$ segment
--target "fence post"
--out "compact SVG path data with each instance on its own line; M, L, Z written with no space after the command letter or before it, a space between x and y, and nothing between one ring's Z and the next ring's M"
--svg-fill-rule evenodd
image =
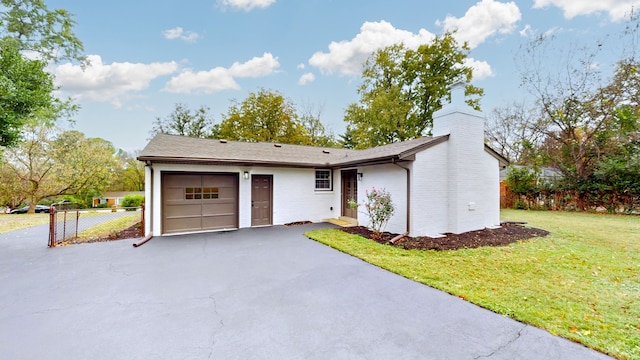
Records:
M49 232L49 241L48 246L51 247L55 247L56 234L55 209L52 205L49 212L50 217Z
M77 239L78 235L79 223L80 212L77 208L76 210L76 217L75 230L75 234L74 239Z

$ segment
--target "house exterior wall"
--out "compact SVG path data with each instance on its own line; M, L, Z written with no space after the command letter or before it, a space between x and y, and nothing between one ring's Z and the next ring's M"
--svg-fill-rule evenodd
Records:
M446 142L437 145L425 151L416 154L416 158L411 167L411 191L412 197L411 202L411 224L410 236L436 236L448 231L448 162L448 146Z
M452 89L452 103L434 114L433 135L449 134L449 139L446 144L447 148L448 206L448 232L459 233L482 229L489 226L499 225L499 214L497 221L494 216L499 210L499 165L497 160L490 161L484 147L484 115L464 104L464 86Z
M153 232L156 236L162 234L162 187L161 180L163 172L226 173L239 173L238 196L238 222L240 228L251 227L251 180L242 178L244 171L248 171L250 175L273 175L273 189L272 211L273 225L281 225L291 222L308 220L314 222L319 222L329 218L339 216L340 210L339 201L340 190L339 183L334 179L333 190L327 191L315 191L315 169L301 168L249 167L202 165L166 164L152 164L153 172L148 166L145 174L147 183L153 186L147 186L147 192L145 197L146 209L152 212L152 220L145 225L145 233Z
M375 187L377 189L384 189L389 192L395 209L394 214L390 220L385 230L394 233L403 233L407 231L406 223L407 211L407 175L404 169L392 164L361 167L357 168L358 172L363 174L361 181L358 181L358 204L360 204L358 211L358 221L360 225L367 226L370 224L369 217L366 213L366 209L364 205L367 201L366 192L371 190Z

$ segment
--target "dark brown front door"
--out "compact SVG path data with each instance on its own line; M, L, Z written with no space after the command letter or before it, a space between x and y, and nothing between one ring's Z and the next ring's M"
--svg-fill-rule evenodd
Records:
M272 225L272 185L273 179L272 175L252 175L252 219L251 226Z
M357 219L357 208L355 209L349 207L348 202L350 199L357 200L357 170L346 170L341 172L342 182L342 215L345 216Z

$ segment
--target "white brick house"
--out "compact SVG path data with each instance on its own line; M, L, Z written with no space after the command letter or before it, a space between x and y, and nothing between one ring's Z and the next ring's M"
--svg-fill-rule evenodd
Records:
M146 212L145 235L162 235L283 224L299 221L318 222L340 217L353 218L363 225L368 225L367 215L349 208L346 201L355 197L360 204L365 202L365 189L384 188L390 192L396 209L386 230L396 233L408 232L413 236L464 232L499 225L499 170L506 165L506 160L484 144L483 115L464 104L461 85L451 91L453 102L434 114L433 136L362 150L337 149L268 143L250 143L208 139L200 139L160 134L153 138L137 158L146 163Z

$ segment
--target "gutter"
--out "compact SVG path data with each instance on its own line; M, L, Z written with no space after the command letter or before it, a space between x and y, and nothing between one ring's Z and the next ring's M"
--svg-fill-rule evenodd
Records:
M393 160L391 164L398 166L406 171L406 234L410 233L411 217L411 176L410 169L401 165Z

